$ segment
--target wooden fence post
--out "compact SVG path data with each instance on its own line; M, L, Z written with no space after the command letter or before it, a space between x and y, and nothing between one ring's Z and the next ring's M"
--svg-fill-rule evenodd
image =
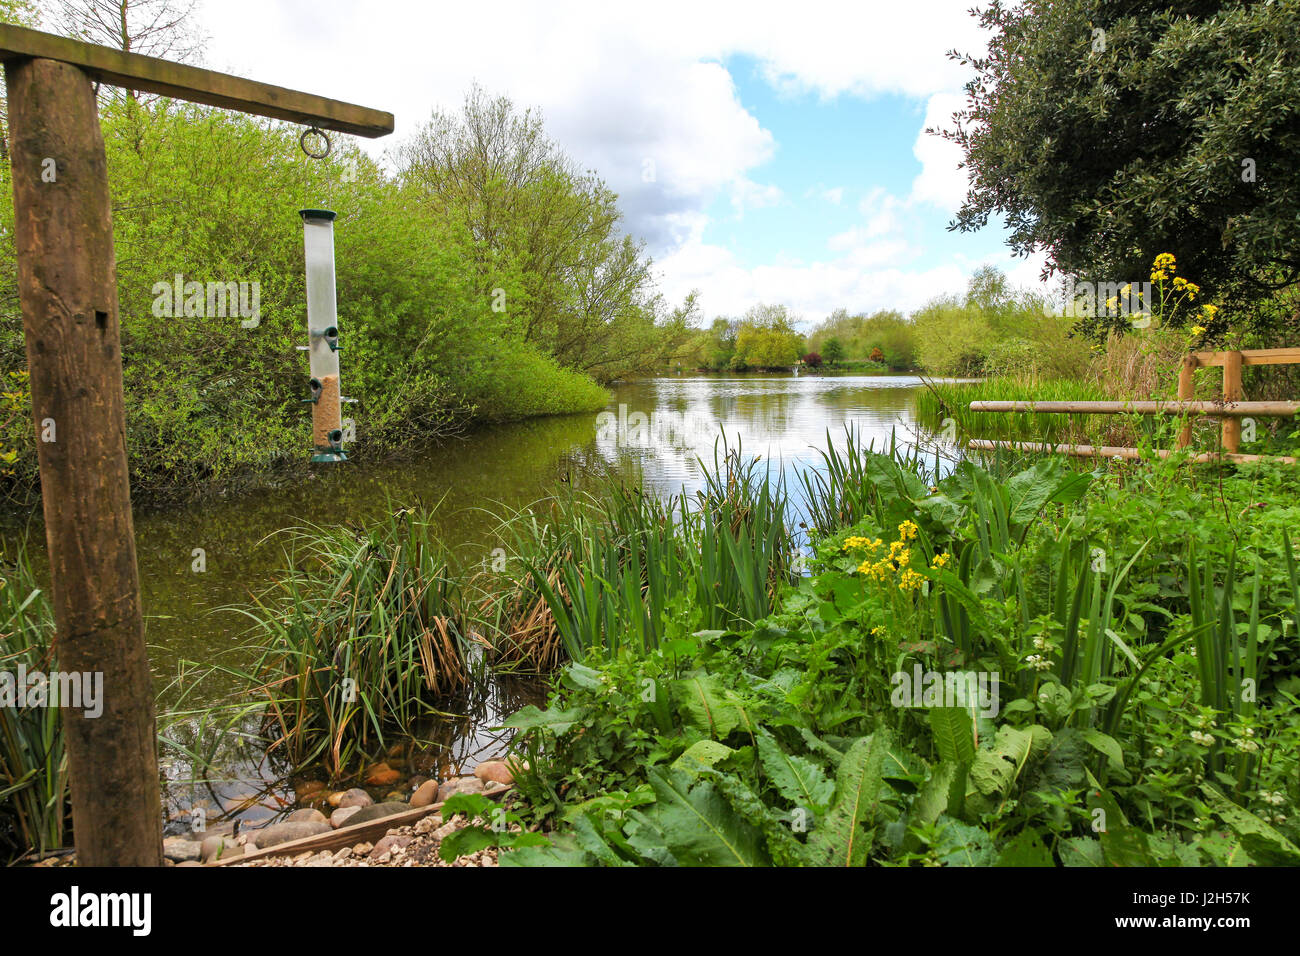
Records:
M152 687L144 638L125 445L124 403L115 265L106 159L91 79L77 67L48 59L15 58L6 60L19 291L23 315L56 627L57 668L67 673L102 673L102 714L92 718L79 708L62 707L78 862L81 866L162 865L161 811Z
M1194 397L1194 372L1199 363L1195 355L1188 353L1183 360L1179 375L1178 388L1178 397L1180 401L1191 401ZM1191 445L1192 435L1192 426L1190 418L1180 432L1177 444L1178 449Z
M1242 400L1242 355L1240 351L1224 352L1223 377L1223 398L1225 402L1236 402ZM1236 454L1239 450L1241 431L1241 420L1234 416L1224 418L1222 425L1222 445L1225 452Z

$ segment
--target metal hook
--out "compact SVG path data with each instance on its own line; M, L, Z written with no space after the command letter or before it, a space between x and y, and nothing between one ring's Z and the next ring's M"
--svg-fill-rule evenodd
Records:
M323 159L329 156L332 150L332 142L327 134L318 127L313 126L303 131L300 137L300 147L307 156L314 159ZM312 151L308 148L306 143L307 137L314 134L322 139L325 145L323 151L318 153Z

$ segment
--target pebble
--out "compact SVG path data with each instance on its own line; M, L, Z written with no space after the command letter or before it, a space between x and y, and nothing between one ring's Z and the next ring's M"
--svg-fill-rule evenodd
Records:
M438 802L445 802L450 796L460 793L482 793L484 789L482 782L473 776L453 778L442 783L438 796Z
M417 808L431 805L436 801L439 791L439 783L434 780L429 780L420 784L409 799L411 808Z
M320 810L312 808L304 808L291 812L286 819L286 822L317 822L322 823L329 822L327 817Z
M384 761L370 768L364 776L364 780L367 785L378 787L383 786L389 786L397 782L401 775L398 771L392 768Z
M474 776L485 784L489 782L494 782L504 785L511 785L514 781L513 775L504 761L498 760L490 760L479 764L474 770Z
M328 822L315 822L302 821L298 822L284 822L270 825L256 832L253 836L257 849L263 849L286 842L320 834L332 830Z
M329 819L330 826L336 829L346 825L348 820L363 809L361 806L348 806L334 810Z

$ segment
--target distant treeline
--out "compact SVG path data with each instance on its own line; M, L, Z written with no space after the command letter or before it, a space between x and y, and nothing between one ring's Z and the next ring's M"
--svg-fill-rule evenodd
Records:
M964 295L940 295L907 317L894 309L856 315L841 307L806 334L797 331L798 318L781 305L757 305L738 319L720 317L686 341L673 360L684 367L739 371L792 366L801 359L812 366L920 370L939 375L1025 374L1050 378L1070 375L1088 361L1090 346L1084 339L1070 335L1075 320L1055 313L1046 295L1011 288L1005 275L994 267L983 267L972 276Z

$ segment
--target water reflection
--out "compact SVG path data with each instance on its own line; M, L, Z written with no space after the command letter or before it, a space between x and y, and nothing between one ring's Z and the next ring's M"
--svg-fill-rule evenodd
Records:
M695 491L702 485L699 457L711 462L720 433L748 456L761 455L796 489L795 472L817 466L828 439L840 446L849 425L866 441L884 448L893 433L902 444L926 437L915 421L914 398L923 381L913 376L670 376L617 387L606 414L555 417L490 428L414 454L406 461L322 466L308 481L284 484L252 495L136 516L137 547L153 674L164 710L176 698L179 661L247 663L236 659L248 622L225 608L265 589L285 558L281 529L308 524L364 523L395 507L437 503L437 523L445 539L469 560L482 559L494 548L492 510L519 507L554 492L562 480L584 487L606 473L641 479L647 488L664 495ZM278 812L290 795L282 781L283 767L250 756L244 735L217 740L193 727L185 744L192 748L218 747L219 762L230 768L227 779L195 784L188 758L181 752L166 756L167 804L177 814L195 800L254 819ZM422 729L431 747L406 759L409 772L437 772L472 765L498 743L487 730L538 688L505 690L496 680L456 715ZM217 696L234 689L216 682L209 691ZM204 569L196 571L195 549L202 549ZM32 544L44 541L37 528ZM631 424L645 420L635 435Z

